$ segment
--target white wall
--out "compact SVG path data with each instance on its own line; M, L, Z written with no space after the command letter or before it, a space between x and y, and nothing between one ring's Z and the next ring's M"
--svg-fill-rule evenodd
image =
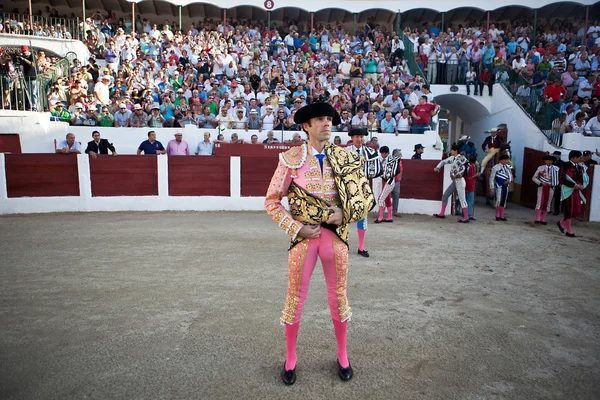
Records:
M40 48L49 50L63 57L69 52L74 52L79 60L85 65L89 57L89 51L82 41L51 38L41 37L36 36L16 35L0 34L0 47L11 46L17 46L26 45L36 49Z
M219 131L199 129L189 125L185 128L114 128L92 127L77 127L59 122L49 122L49 113L39 113L8 111L0 113L0 133L20 133L22 152L27 153L49 153L54 152L54 139L58 142L63 141L68 132L74 133L77 140L85 147L86 143L92 140L91 131L98 130L102 136L114 144L119 154L135 154L140 143L147 139L147 131L154 130L157 134L157 139L166 147L169 140L174 139L174 132L183 132L183 139L188 142L191 151L195 150L198 143L203 140L203 134L207 131L211 132L211 139L215 139ZM441 160L442 150L434 147L440 140L436 132L429 131L422 135L412 134L403 134L399 135L375 133L381 146L386 145L392 150L397 148L402 150L404 158L410 158L413 153L415 144L421 143L426 149L423 155L423 159ZM263 132L226 129L222 131L226 141L230 139L232 133L237 132L239 136L249 143L252 134L256 132L261 143L266 137L267 131ZM350 140L346 132L332 132L331 141L336 136L340 136L343 144ZM283 134L283 140L291 140L294 132L286 130ZM282 140L282 131L274 131L276 139Z
M590 198L586 200L590 202L590 221L600 221L600 165L596 165L594 168L594 172L593 183L592 181L588 184L592 185L592 190Z
M511 143L512 157L517 172L515 182L521 184L521 174L523 162L524 148L527 147L543 151L548 140L535 124L516 104L512 98L499 83L494 86L491 115L487 118L471 123L465 123L465 134L470 135L478 150L479 160L481 161L485 155L481 147L482 143L489 134L484 132L500 124L506 124L508 131L508 139Z

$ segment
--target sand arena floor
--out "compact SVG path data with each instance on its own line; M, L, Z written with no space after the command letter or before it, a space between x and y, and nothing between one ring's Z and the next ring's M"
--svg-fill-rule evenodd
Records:
M493 210L479 207L475 224L456 224L454 216L441 221L425 216L403 216L392 224L370 225L366 243L372 258L365 259L355 254L356 232L351 228L349 299L354 312L348 335L349 355L356 377L345 383L336 376L335 343L320 266L315 270L298 340L298 382L286 388L278 377L285 357L284 331L278 320L285 297L287 236L263 213L106 213L0 216L0 399L512 399L599 399L600 391L600 224L573 224L578 239L558 234L554 216L546 227L531 224L535 212L511 206L506 212L509 223L493 222Z

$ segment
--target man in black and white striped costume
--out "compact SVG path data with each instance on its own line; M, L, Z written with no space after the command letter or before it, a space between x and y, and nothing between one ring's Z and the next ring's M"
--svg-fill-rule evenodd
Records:
M348 134L352 140L352 144L347 147L347 150L358 154L365 159L364 172L367 178L372 179L381 175L382 171L381 160L376 150L370 148L364 145L364 137L368 135L367 129L362 128L354 128ZM358 246L358 254L364 257L369 257L370 255L364 246L366 230L367 230L367 218L357 222Z
M439 214L434 214L435 217L440 218L445 218L445 212L449 199L456 190L461 206L463 214L463 218L457 221L461 223L469 223L468 210L468 205L466 201L465 189L466 185L464 177L468 168L468 162L467 158L459 153L459 147L457 144L453 144L450 151L451 156L439 162L434 171L439 172L444 164L451 164L450 173L451 183L444 193L442 199L442 206Z
M533 182L538 185L536 209L536 219L535 223L546 225L546 217L551 208L551 204L555 189L559 183L559 168L553 164L555 157L551 155L544 155L542 158L545 164L538 167L532 178Z
M507 201L509 185L513 180L512 168L510 164L510 157L507 153L500 156L500 161L492 169L489 180L490 194L495 194L496 218L497 221L507 221L504 215L504 211Z

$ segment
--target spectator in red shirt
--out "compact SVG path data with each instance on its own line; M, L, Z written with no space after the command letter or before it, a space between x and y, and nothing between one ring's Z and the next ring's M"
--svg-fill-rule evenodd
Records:
M487 67L483 71L479 76L479 86L480 96L484 95L483 94L483 89L484 85L488 86L489 94L489 96L492 96L493 85L494 83L494 79L492 75L489 71Z
M439 105L427 103L427 96L423 95L419 100L419 104L414 107L412 113L413 118L413 122L411 130L411 133L422 134L427 130L430 129L431 116L439 111Z
M551 126L553 120L557 118L560 114L560 111L563 103L563 99L566 93L566 89L560 84L560 80L554 80L545 88L542 94L547 103L546 112L546 125Z

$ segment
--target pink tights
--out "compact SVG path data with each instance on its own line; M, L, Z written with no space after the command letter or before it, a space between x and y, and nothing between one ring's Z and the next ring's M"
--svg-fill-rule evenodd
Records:
M346 322L340 322L337 288L337 282L336 267L333 243L334 239L334 234L328 229L322 228L320 237L316 239L310 239L304 264L300 286L300 290L296 312L293 325L286 325L286 333L285 331L287 352L286 361L286 369L291 370L295 368L297 358L296 351L296 346L301 316L309 288L310 279L316 265L317 258L321 258L327 289L328 301L331 317L333 321L337 344L337 355L340 363L345 369L348 365L346 349Z

